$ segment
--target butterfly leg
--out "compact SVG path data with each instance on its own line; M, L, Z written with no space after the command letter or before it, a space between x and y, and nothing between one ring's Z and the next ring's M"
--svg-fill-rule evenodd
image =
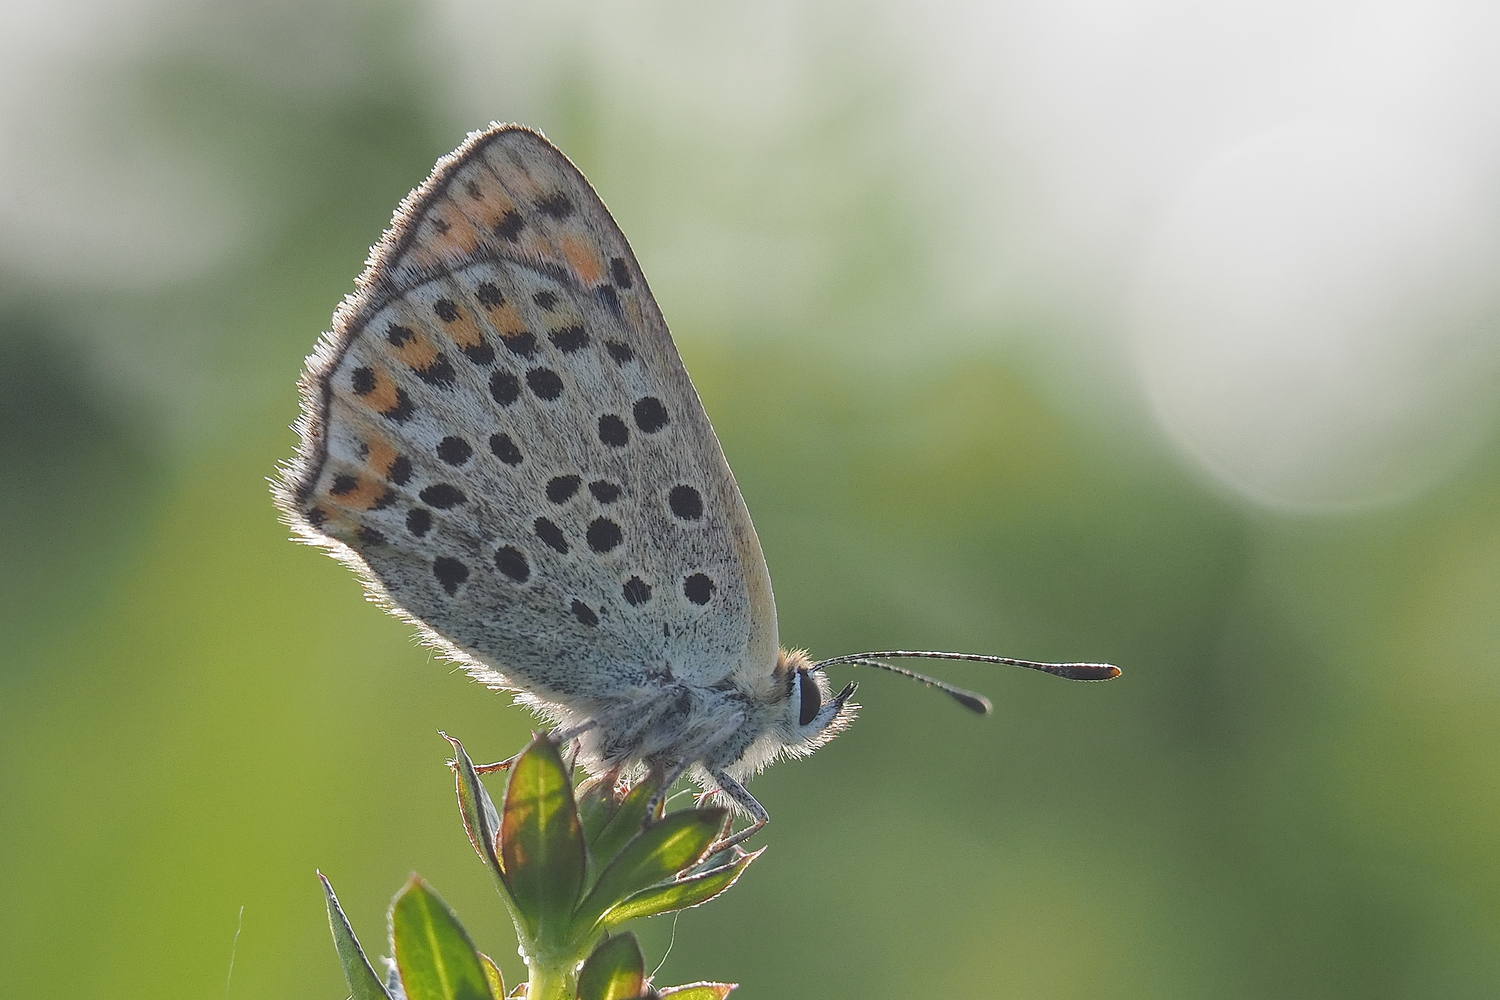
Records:
M554 730L547 737L555 744L561 746L573 741L576 737L596 727L599 723L599 717L586 720L577 726ZM477 774L485 774L508 771L522 755L518 754L504 760L488 764L475 764L474 769ZM575 755L577 749L575 745L573 749Z
M473 766L476 774L487 774L501 772L509 770L519 758L520 753L504 760L486 764L476 764Z
M600 722L600 717L594 717L586 720L578 725L554 730L548 734L550 741L560 746L597 727Z
M707 856L712 855L736 846L755 834L769 822L769 813L748 791L743 785L722 771L714 771L711 775L723 793L748 811L753 820L752 824L736 833L717 842L708 849Z
M662 781L649 802L642 820L643 829L658 818L658 811L661 807L671 786L686 772L688 765L684 762L674 765L666 771Z

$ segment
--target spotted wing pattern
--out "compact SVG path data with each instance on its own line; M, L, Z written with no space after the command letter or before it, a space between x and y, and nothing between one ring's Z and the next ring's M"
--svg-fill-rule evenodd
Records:
M300 450L278 483L277 498L291 526L357 568L374 593L485 682L529 692L544 700L629 699L658 686L667 674L709 685L728 676L769 678L776 661L776 619L768 574L752 523L705 413L629 246L602 202L578 170L539 133L514 125L471 134L406 201L305 369Z

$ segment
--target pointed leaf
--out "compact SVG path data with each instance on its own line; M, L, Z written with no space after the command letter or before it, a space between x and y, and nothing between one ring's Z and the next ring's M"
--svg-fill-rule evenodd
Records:
M367 959L352 929L339 904L329 881L318 871L318 876L324 889L330 925L338 954L349 990L354 1000L391 1000Z
M450 909L420 878L413 876L393 902L391 916L393 949L402 984L408 1000L494 1000L482 963L468 936Z
M639 832L615 857L600 874L588 896L578 909L574 924L576 932L587 932L608 909L635 893L673 877L698 861L716 839L727 812L721 808L679 810Z
M487 955L481 952L478 954L493 1000L503 1000L506 996L503 976L497 964Z
M532 937L547 950L560 950L565 943L570 917L583 888L586 851L570 780L555 746L544 736L532 742L512 767L501 815L501 859L512 898Z
M605 927L612 928L628 920L684 909L700 905L727 890L743 872L765 849L745 855L732 863L693 877L640 891L608 910L601 919Z
M586 843L592 848L599 834L614 816L619 807L621 799L615 794L616 772L611 772L589 778L576 787L575 796Z
M665 776L658 770L652 769L647 776L629 790L610 819L589 843L595 857L602 865L607 864L623 846L639 833L645 823L647 809Z
M496 837L500 823L498 813L487 791L478 776L470 759L459 740L439 732L453 747L455 754L453 764L457 793L464 827L472 846L491 870L503 878L501 863L495 852Z
M578 1000L634 1000L645 993L646 986L643 956L634 935L627 932L601 943L584 963L578 975Z
M732 991L737 988L739 984L699 982L675 987L666 988L659 991L659 996L663 998L671 997L675 1000L723 1000Z

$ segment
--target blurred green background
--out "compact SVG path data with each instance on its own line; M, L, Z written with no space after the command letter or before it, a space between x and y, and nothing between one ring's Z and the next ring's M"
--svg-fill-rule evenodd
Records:
M514 977L512 933L458 822L440 726L482 758L509 755L526 739L529 718L428 655L330 559L286 540L265 481L292 449L296 373L398 201L465 133L496 118L539 126L582 167L632 239L754 514L777 588L782 640L822 655L901 646L1119 662L1123 679L1089 687L955 663L941 673L995 699L983 721L895 677L862 676L860 723L810 760L776 766L752 785L776 821L758 841L772 848L732 893L681 918L659 981L738 980L756 997L1492 997L1500 993L1500 376L1497 317L1494 14L1477 5L908 4L614 4L74 2L0 12L0 859L0 964L11 996L222 997L242 906L229 998L344 996L313 869L329 874L367 948L379 951L386 904L410 869L424 874ZM672 923L641 925L650 962L667 952Z

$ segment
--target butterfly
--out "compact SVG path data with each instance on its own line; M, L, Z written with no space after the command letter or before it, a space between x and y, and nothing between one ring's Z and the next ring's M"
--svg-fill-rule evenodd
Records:
M293 531L353 567L373 597L418 628L423 638L490 688L505 690L548 722L588 774L616 779L659 767L665 788L682 775L742 810L751 823L716 847L732 847L766 824L769 815L743 783L780 757L807 755L842 731L855 716L854 683L833 693L826 668L849 663L892 670L944 691L975 712L990 710L985 698L882 660L922 657L1014 664L1081 681L1109 679L1120 672L1108 664L1044 664L991 656L910 651L869 652L814 661L801 651L780 648L770 575L746 505L635 256L605 205L578 169L540 133L515 124L474 132L405 200L303 371L299 450L274 483L275 500Z

